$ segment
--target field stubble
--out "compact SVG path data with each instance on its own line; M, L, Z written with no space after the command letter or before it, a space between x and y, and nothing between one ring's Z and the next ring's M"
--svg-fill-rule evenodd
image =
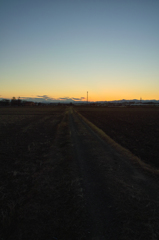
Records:
M79 211L82 215L83 208L82 199L80 195L80 181L77 176L70 155L67 151L69 143L69 133L67 121L67 115L64 108L60 107L57 108L4 108L0 109L0 176L0 230L0 239L39 239L53 239L69 237L70 232L76 236L80 234L80 239L82 239L82 230L83 220L81 223L81 218L76 218Z
M99 238L90 238L88 232L88 214L85 199L86 190L90 191L90 196L93 196L99 191L90 190L90 186L91 182L100 186L99 175L105 184L100 188L103 196L103 188L107 198L106 203L110 198L114 199L114 207L110 212L116 211L115 223L119 226L121 237L117 239L142 239L141 236L145 239L157 239L159 234L158 229L158 191L155 191L157 183L142 174L138 174L138 169L131 168L131 163L124 163L123 158L114 160L108 157L105 160L105 150L98 139L92 133L87 125L72 111L68 113L67 108L56 108L4 108L0 109L0 156L1 160L0 165L0 207L1 229L0 238L9 240L32 239L36 240L49 239L101 239ZM119 134L119 140L124 139L130 146L134 139L135 133L138 141L142 140L138 136L141 132L144 121L153 128L155 132L158 127L156 119L158 116L158 111L151 114L152 118L142 119L150 114L147 110L111 109L85 109L79 108L80 112L99 127L103 129L111 137L116 140ZM86 177L90 182L84 182L82 173L79 171L82 163L90 173L90 179L86 173ZM86 203L90 202L90 207L96 206L97 211L101 201L94 201L97 199L93 197ZM88 152L88 159L86 155L82 155L77 165L78 152L74 153L75 148L79 148L79 153ZM70 128L78 141L76 145L74 139L71 134ZM146 130L152 139L151 127ZM96 183L94 179L95 174L98 181ZM143 139L148 137L142 134ZM92 201L96 202L93 206ZM137 124L137 130L134 128ZM125 132L134 134L125 134ZM107 229L113 232L113 229ZM155 121L157 125L153 125ZM146 179L138 179L142 177ZM101 226L104 228L109 226ZM143 142L143 147L146 149Z

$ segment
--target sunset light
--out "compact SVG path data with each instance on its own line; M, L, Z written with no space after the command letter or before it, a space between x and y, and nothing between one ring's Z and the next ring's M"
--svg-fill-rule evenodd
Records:
M24 1L16 0L14 1L2 1L0 5L1 36L0 39L1 43L0 66L0 98L11 98L14 96L24 98L34 98L45 95L53 99L69 98L84 99L88 90L89 92L89 101L107 101L121 99L138 99L142 96L143 99L159 99L158 91L159 87L159 33L158 29L159 17L158 13L159 7L159 1L134 1L130 3L129 1L113 1L108 3L107 1L74 1L70 0L66 1Z

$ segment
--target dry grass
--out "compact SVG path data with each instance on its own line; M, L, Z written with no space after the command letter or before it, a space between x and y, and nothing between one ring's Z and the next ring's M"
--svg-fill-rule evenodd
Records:
M86 239L86 229L87 213L85 207L85 198L81 175L79 175L79 170L72 153L72 143L70 139L70 133L68 117L69 108L65 113L61 110L39 109L35 113L32 108L28 110L31 115L17 113L17 115L12 115L14 111L21 111L17 109L12 109L12 113L2 115L1 122L8 121L2 133L3 138L0 143L3 148L3 155L1 155L1 175L0 202L1 208L0 213L2 230L0 234L0 238L9 240L18 239L28 240L57 239ZM121 239L139 239L138 236L145 240L146 233L154 240L158 235L157 217L159 206L157 199L153 201L147 197L143 198L142 193L138 191L127 181L123 181L116 176L114 170L107 169L107 173L104 177L110 177L111 181L107 183L110 189L110 193L114 194L117 205L117 210L120 222L122 221ZM110 144L112 148L116 149L119 153L132 160L132 163L136 164L149 171L153 171L149 166L143 163L129 151L122 147L114 141L101 130L89 121L79 114L79 115L102 139ZM81 126L78 130L84 131ZM33 120L33 115L36 116ZM136 178L140 177L136 175Z
M129 158L133 163L137 164L141 167L147 171L157 175L159 175L159 170L155 168L154 169L151 165L147 164L144 162L139 158L133 154L133 153L116 142L110 137L101 129L99 128L91 122L81 114L77 111L75 112L93 129L96 133L100 135L100 137L104 140L110 145L117 151L121 154L127 158Z
M115 208L116 216L115 223L117 227L119 224L119 232L120 234L117 239L127 240L142 239L147 240L151 239L153 240L157 240L159 236L159 229L158 231L159 221L158 217L159 215L159 207L158 184L157 178L154 176L158 176L158 170L154 169L150 166L143 162L129 151L118 144L112 139L103 131L96 126L87 119L77 112L79 117L79 123L81 118L85 124L86 122L90 128L95 132L95 135L99 136L105 142L115 151L112 152L118 152L121 157L114 159L114 160L106 156L102 162L99 157L96 163L96 171L102 175L105 180L106 185L103 190L106 191L108 196L112 196L113 201L109 208ZM98 147L92 145L92 152L98 150ZM130 161L130 164L124 164L124 160L126 163ZM98 153L95 154L103 155L102 152ZM86 131L86 138L88 135ZM84 123L85 128L87 128Z
M159 175L159 170L154 168L148 164L144 163L141 159L136 156L127 149L123 147L119 144L116 142L106 134L103 130L99 128L91 122L78 112L75 112L95 131L95 132L112 147L121 154L127 158L129 158L133 163L137 164L141 167L147 171L157 175Z

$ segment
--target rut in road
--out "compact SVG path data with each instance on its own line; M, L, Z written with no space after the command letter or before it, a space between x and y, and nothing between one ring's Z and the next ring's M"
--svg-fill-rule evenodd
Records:
M70 108L69 118L73 155L78 167L85 200L88 213L88 225L89 239L158 239L159 235L158 226L159 222L158 218L159 210L159 188L156 181L139 166L140 165L133 164L132 160L118 152L105 141L103 141L81 117Z

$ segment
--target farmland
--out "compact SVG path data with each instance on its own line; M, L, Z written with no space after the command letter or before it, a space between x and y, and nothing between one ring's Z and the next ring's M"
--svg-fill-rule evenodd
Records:
M101 139L100 131L96 131L82 116L82 114L116 141L129 149L143 160L151 163L157 168L157 160L152 161L152 156L157 159L158 151L156 146L158 139L158 109L115 109L61 106L47 107L0 107L0 230L0 239L17 240L41 240L45 239L52 240L64 240L68 239L77 240L86 239L90 240L107 239L115 240L134 239L158 239L159 235L158 228L159 222L158 218L159 212L159 194L158 175L144 168L132 160L137 158L132 154L126 155L124 151L119 151L111 145L109 141ZM147 159L139 155L138 143L144 150L145 156L150 155ZM151 147L154 143L155 148Z
M108 135L118 143L129 150L143 161L151 165L156 168L159 168L159 112L159 108L135 107L137 108L112 108L92 107L88 108L86 107L84 108L77 108L78 111L85 117L101 129Z
M65 113L65 108L61 107L49 108L45 107L35 108L20 108L1 108L0 111L0 198L0 239L47 239L54 239L53 236L57 236L61 238L71 231L72 236L75 231L77 235L77 227L81 232L81 218L76 219L76 215L71 216L76 212L80 211L83 219L82 212L79 205L80 201L78 195L78 179L75 174L76 170L72 169L70 157L67 147L69 145L68 138L69 131L68 130L67 117Z

